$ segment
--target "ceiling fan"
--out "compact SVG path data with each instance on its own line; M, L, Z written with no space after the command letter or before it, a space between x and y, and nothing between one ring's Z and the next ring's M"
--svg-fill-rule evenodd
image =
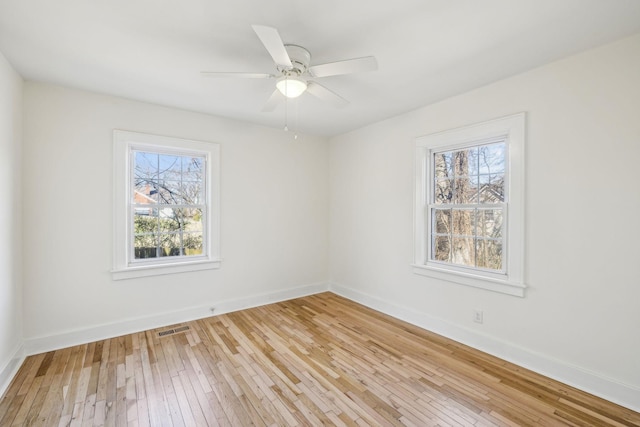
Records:
M277 29L261 25L252 25L253 29L275 62L277 74L237 72L219 72L205 71L201 74L212 77L233 78L277 79L276 88L266 103L262 110L266 112L274 110L283 97L290 98L295 98L306 92L338 107L347 105L349 101L316 82L315 79L325 77L377 70L377 62L375 57L370 56L316 65L310 65L311 55L309 51L303 47L292 44L284 44Z

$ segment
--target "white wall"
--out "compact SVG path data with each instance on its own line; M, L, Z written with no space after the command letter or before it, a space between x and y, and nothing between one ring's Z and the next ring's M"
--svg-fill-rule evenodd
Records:
M432 329L549 374L640 410L640 183L640 35L554 63L330 140L330 272L334 290L396 315L415 320ZM526 161L526 278L529 288L524 299L430 279L412 274L413 174L414 138L523 111L528 112ZM473 309L484 309L484 325L471 322Z
M22 294L21 271L21 192L20 187L21 153L22 90L23 84L22 80L0 52L0 192L3 200L0 204L0 395L17 367L22 355Z
M286 297L326 287L328 232L328 145L325 139L306 136L295 142L291 133L205 115L45 84L26 82L24 93L24 194L25 300L24 329L27 351L35 352L80 341L102 338L111 334L209 315L210 305L220 310L267 302L268 298ZM221 143L221 251L223 260L221 269L112 282L110 271L112 267L112 137L113 128ZM234 306L230 301L243 301Z

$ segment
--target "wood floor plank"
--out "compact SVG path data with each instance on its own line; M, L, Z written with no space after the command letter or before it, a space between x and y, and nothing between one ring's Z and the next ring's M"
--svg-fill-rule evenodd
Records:
M81 345L28 357L0 401L0 426L208 426L421 426L593 426L640 427L640 414L476 350L362 306L331 293L324 293ZM175 332L160 337L158 332L171 329Z
M185 426L184 419L180 409L179 402L173 383L167 358L167 354L164 350L166 344L168 349L169 340L161 341L150 333L147 337L150 346L154 347L155 361L151 369L154 380L155 388L155 396L159 401L159 405L155 408L159 411L158 420L163 425ZM168 351L171 359L172 351L170 348Z

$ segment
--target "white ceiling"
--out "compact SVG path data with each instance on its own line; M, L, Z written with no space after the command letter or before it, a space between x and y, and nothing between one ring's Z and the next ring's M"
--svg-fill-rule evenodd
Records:
M379 71L323 78L319 82L352 102L340 110L307 94L289 104L289 126L306 133L331 136L426 105L583 50L640 32L640 0L230 0L0 0L0 51L25 79L49 82L281 128L284 124L284 103L269 114L260 111L275 87L275 80L205 78L199 74L201 70L276 73L272 60L252 29L251 23L277 27L284 42L302 45L312 53L312 65L374 54L378 61Z

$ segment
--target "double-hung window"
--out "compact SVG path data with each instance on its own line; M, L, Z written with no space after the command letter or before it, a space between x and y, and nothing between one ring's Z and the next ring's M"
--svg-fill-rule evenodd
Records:
M418 138L416 142L416 224L414 271L419 274L468 285L520 296L524 295L523 273L524 221L524 113L500 119Z
M115 166L114 219L115 233L113 278L118 279L215 268L219 266L219 183L219 148L218 144L115 130L114 135L114 162Z

